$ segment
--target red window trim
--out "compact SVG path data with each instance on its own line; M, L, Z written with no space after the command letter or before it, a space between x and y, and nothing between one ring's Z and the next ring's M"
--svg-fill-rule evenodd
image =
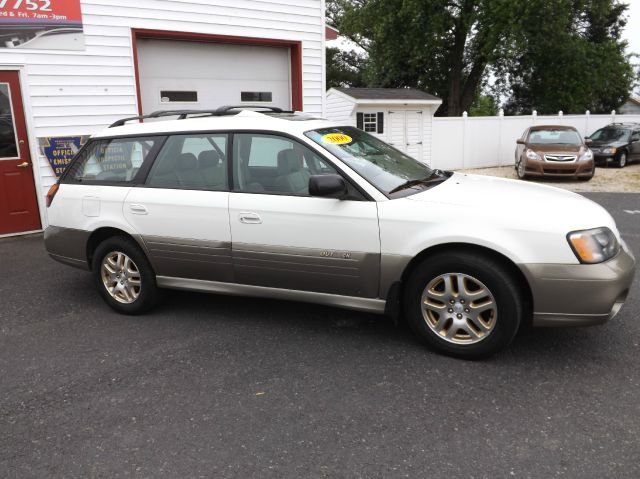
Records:
M291 101L292 109L296 111L303 111L302 62L302 43L298 41L222 35L143 29L134 29L132 31L132 41L137 100L138 100L138 112L142 116L142 109L139 70L138 63L137 40L142 38L147 39L169 39L178 40L247 45L270 46L285 46L290 48L291 62Z

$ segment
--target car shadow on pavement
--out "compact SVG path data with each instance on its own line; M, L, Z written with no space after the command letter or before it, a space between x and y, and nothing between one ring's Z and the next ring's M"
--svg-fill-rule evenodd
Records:
M271 299L241 297L166 290L161 304L151 314L170 318L178 321L217 322L223 321L234 323L243 322L252 330L261 330L263 334L304 333L311 343L340 337L344 340L359 342L370 347L398 348L433 357L442 357L419 343L404 320L396 322L385 316L313 304ZM549 362L568 359L574 355L582 355L584 350L599 351L605 325L601 327L583 328L522 328L508 349L487 361L520 361L535 358L538 362L542 356ZM597 355L591 354L590 358L595 359ZM589 362L588 358L582 359Z

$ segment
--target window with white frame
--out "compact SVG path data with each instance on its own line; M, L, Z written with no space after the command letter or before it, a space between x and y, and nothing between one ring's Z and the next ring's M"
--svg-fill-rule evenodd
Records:
M384 132L384 112L373 112L367 113L361 112L357 112L356 118L357 128L366 132L381 134Z
M364 113L363 118L363 128L365 132L377 132L377 113Z

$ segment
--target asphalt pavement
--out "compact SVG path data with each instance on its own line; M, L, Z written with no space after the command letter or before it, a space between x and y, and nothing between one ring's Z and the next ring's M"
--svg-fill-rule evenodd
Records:
M44 252L41 235L0 240L0 478L108 477L191 478L201 477L274 478L336 477L361 478L640 478L640 289L637 275L627 303L617 318L598 328L535 330L520 334L510 348L488 361L468 362L437 355L415 341L405 326L397 328L384 317L307 304L168 291L161 306L143 317L121 316L111 311L98 296L87 273L55 263ZM601 194L586 195L605 206L614 216L626 241L640 258L640 210L640 194Z

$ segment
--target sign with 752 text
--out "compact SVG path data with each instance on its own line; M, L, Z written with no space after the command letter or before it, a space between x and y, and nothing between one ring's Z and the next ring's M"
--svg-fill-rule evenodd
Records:
M0 48L39 49L84 49L84 40L80 0L0 0Z

